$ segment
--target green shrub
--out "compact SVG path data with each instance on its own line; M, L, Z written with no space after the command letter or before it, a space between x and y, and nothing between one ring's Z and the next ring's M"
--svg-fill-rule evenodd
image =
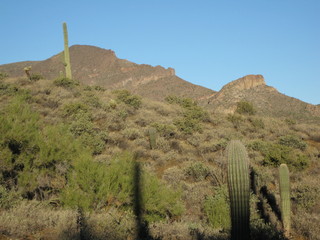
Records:
M230 229L231 225L230 218L230 210L228 196L228 190L226 185L224 185L220 187L215 189L215 194L212 196L207 197L207 198L204 203L204 210L205 214L207 217L210 225L215 229Z
M126 128L124 131L124 135L127 139L132 140L134 140L142 136L141 135L141 134L139 130L135 128Z
M30 80L33 81L37 81L41 79L45 79L44 78L41 74L36 73L32 73L30 76Z
M302 150L302 151L306 149L307 145L302 139L297 136L290 135L286 135L279 138L279 144L290 147Z
M140 107L142 103L141 97L136 95L132 95L128 90L117 90L113 92L116 96L116 99L120 102L122 102L126 104L135 108L136 109L140 108Z
M154 127L159 135L165 138L171 138L175 136L176 134L176 127L174 125L158 123L156 122L157 123L152 123L151 126Z
M72 88L79 85L79 82L72 79L70 79L66 77L60 77L54 80L54 85L57 86L67 88Z
M70 132L86 146L93 150L93 154L101 154L105 147L105 143L107 139L107 134L103 131L102 131L98 128L96 128L91 120L90 116L86 113L79 113L75 115L74 116L73 120L70 124Z
M76 102L72 103L66 104L63 106L62 113L64 117L68 117L73 116L73 117L79 114L84 114L89 112L89 110L88 106L80 102Z
M8 74L4 72L0 72L0 80L4 80L4 79L9 77L9 75Z
M185 98L172 95L171 96L167 96L165 99L168 103L173 104L177 104L184 108L190 108L194 106L197 106L197 104L193 99L189 98Z
M301 170L306 168L310 164L310 160L308 156L299 150L290 147L275 143L261 141L257 140L249 144L249 148L259 152L264 156L262 164L278 167L282 163L288 164L286 165L297 170Z
M116 206L124 210L132 209L134 198L133 200L135 162L133 155L129 153L123 153L113 157L107 164L92 162L91 158L82 158L77 161L74 166L74 170L69 177L69 183L62 193L61 200L65 206L75 207L80 206L86 209L98 209L107 206ZM179 191L175 191L167 187L154 176L142 170L140 182L142 193L142 211L146 220L151 222L165 219L166 218L181 215L183 210L183 205L181 204Z
M317 206L319 197L320 195L320 186L315 184L311 184L309 183L305 184L299 183L297 188L293 189L292 193L292 197L294 200L295 204L300 208L305 211L311 211Z
M93 94L87 94L87 96L85 96L83 100L86 104L87 105L94 108L101 108L103 104L102 103L98 97Z
M192 178L193 180L198 181L204 180L208 175L209 174L209 170L205 165L200 162L196 162L194 163L193 163L188 167L185 169L185 173L187 176Z
M200 132L202 129L201 122L200 124L199 120L190 118L179 118L181 119L177 119L174 121L174 125L182 132L187 134L191 134L195 132Z
M262 119L256 118L250 118L249 120L253 127L257 128L258 129L264 129L265 127L265 125Z
M227 116L227 120L231 122L233 124L234 128L239 128L241 123L242 121L243 123L243 117L241 115L235 114L230 114Z
M189 98L183 98L175 96L168 96L165 100L171 104L177 104L181 106L184 110L183 117L179 118L174 121L174 125L181 131L187 134L190 134L194 132L199 131L198 132L202 130L201 122L207 121L209 119L209 115L207 111L205 111L202 107L198 106L196 102L193 100Z
M5 188L4 186L0 185L0 209L8 209L12 207L18 203L20 199L20 197L18 193L14 191L10 191Z
M30 99L31 97L30 91L28 90L23 89L19 88L16 86L11 84L1 83L0 84L0 97L1 95L12 96L20 96L26 99Z
M3 109L4 114L0 114L0 154L1 158L0 170L4 178L3 180L8 188L17 188L23 196L30 199L34 198L41 199L49 198L52 194L56 194L66 185L66 176L73 161L82 156L91 155L91 151L74 138L69 130L69 126L64 124L43 126L40 116L22 98L15 98L11 103Z
M254 115L256 111L253 106L252 103L245 101L241 101L237 103L237 105L236 112L240 114L247 115Z

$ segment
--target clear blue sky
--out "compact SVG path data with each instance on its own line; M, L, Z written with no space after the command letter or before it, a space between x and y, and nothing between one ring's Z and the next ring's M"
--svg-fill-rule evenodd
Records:
M320 0L161 0L43 0L0 0L0 64L29 60L44 60L63 50L62 22L68 22L69 44L86 44L114 50L119 58L127 59L132 62L173 67L176 71L176 75L190 82L219 91L224 84L248 74L263 74L267 84L276 88L283 93L310 103L320 104Z

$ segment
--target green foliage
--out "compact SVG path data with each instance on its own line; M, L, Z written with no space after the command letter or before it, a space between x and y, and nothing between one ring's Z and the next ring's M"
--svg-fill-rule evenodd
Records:
M151 124L151 126L155 128L159 135L165 138L171 138L175 136L176 134L176 127L173 125L158 123L156 122Z
M99 154L103 151L105 147L105 143L107 139L107 133L104 131L102 131L93 124L90 113L86 112L85 105L74 103L76 104L66 105L65 112L69 114L71 120L69 129L72 134L86 146L90 148L93 152L93 154Z
M297 136L291 135L288 135L280 137L279 142L279 144L290 147L302 150L303 152L306 149L307 145L302 139Z
M296 124L296 120L287 118L284 120L289 126L292 126Z
M176 96L167 96L165 99L168 103L173 104L177 104L184 108L191 108L198 105L197 104L194 100L193 100L190 98L184 98Z
M8 74L4 72L0 72L0 80L4 80L4 79L9 77L9 75Z
M107 132L102 130L95 126L92 120L92 115L88 106L80 102L73 102L75 103L70 103L63 106L62 111L62 115L68 119L70 125L69 129L73 136L77 139L83 144L88 147L92 150L93 154L100 154L105 149L105 145L107 138Z
M258 151L262 154L264 158L262 163L265 165L274 166L278 167L280 164L284 163L293 168L297 170L303 170L309 165L310 161L309 157L305 154L298 150L291 147L285 146L280 144L262 141L257 140L253 142L248 146L253 150Z
M231 215L231 222L232 228L231 235L231 239L249 239L250 232L249 229L250 209L249 205L250 197L250 190L249 167L249 161L246 149L244 145L239 141L231 140L226 148L228 163L228 183L230 203Z
M31 74L29 79L32 81L37 81L41 79L45 79L44 78L41 74L35 73L33 73Z
M253 115L257 112L256 111L253 106L252 103L245 101L241 101L237 103L237 105L236 112L240 114L247 115Z
M79 82L74 80L70 78L64 77L60 77L54 80L54 85L57 86L67 88L74 88L74 87L79 85Z
M94 162L89 158L82 158L74 164L74 170L69 177L70 180L68 185L64 190L62 196L62 201L64 205L72 207L80 206L85 209L98 209L107 206L114 205L123 209L133 208L133 199L135 161L133 155L129 153L124 153L118 155L111 159L108 165ZM180 201L180 193L168 188L159 181L156 177L142 170L141 181L143 214L145 215L145 219L152 222L164 219L168 217L180 215L183 211L183 207Z
M20 198L20 197L17 192L13 191L11 191L7 190L4 186L0 185L0 209L8 209L15 205L19 202Z
M195 132L201 132L202 128L200 123L199 120L190 118L179 118L181 119L176 119L174 122L174 124L178 129L184 133L189 134L191 134Z
M77 209L79 207L85 210L92 210L100 208L104 206L108 196L108 189L105 185L109 183L106 181L107 175L106 166L98 163L93 162L91 155L86 154L74 161L73 166L73 170L68 176L68 184L63 190L60 196L60 199L63 205Z
M242 116L238 114L228 114L227 119L229 121L233 124L234 128L239 128L241 123L242 122L244 121Z
M215 189L215 193L214 195L207 198L204 203L204 211L206 215L211 226L215 229L230 229L231 224L229 216L230 216L230 211L228 195L228 189L226 185L222 185L222 186Z
M136 109L140 108L142 103L141 98L141 97L136 95L132 95L128 90L122 89L124 90L117 90L113 92L116 96L116 99L117 101L125 103L127 105L134 107Z
M134 128L126 128L124 131L124 135L127 139L132 140L134 140L140 137L141 135L140 131L138 129Z
M87 105L94 108L101 108L103 104L102 103L99 98L92 93L93 94L87 94L87 96L85 96L84 101L86 104Z
M47 197L51 194L55 194L65 186L65 178L72 161L86 152L90 152L77 141L72 136L68 130L68 126L63 124L51 126L49 125L42 127L42 123L38 114L21 98L15 98L2 112L6 114L0 114L0 152L1 160L0 170L7 188L15 188L19 189L22 195L31 198L36 197L41 199Z
M20 88L16 86L11 84L1 83L0 84L0 96L17 96L17 95L25 99L29 99L31 98L30 91L23 89Z
M307 211L311 212L316 208L319 201L320 192L320 188L319 184L312 184L308 182L305 184L300 183L292 192L292 197L295 201L295 203L298 207L299 208L303 209L303 211Z
M73 103L66 104L63 106L62 113L64 117L70 117L74 118L77 115L81 114L85 114L89 113L89 109L88 106L80 102L75 102Z
M256 118L249 118L249 120L253 127L255 127L257 129L264 129L265 127L265 125L262 119Z
M182 98L175 96L168 96L165 100L171 104L177 104L181 106L184 110L183 117L179 118L174 121L174 125L181 131L187 134L191 134L194 132L200 132L202 129L201 122L207 121L209 119L209 115L207 111L205 111L202 107L198 106L196 102L193 100L189 98Z
M209 169L203 163L199 162L194 162L196 163L193 163L185 169L185 173L187 176L192 178L193 180L198 181L204 180L208 175L209 173Z
M281 164L279 168L279 184L280 188L281 204L281 218L284 230L285 236L288 236L290 232L291 224L291 214L290 193L290 187L289 170L286 164Z
M167 219L167 218L180 216L184 212L184 207L181 201L181 192L173 189L169 188L158 179L157 177L146 172L143 172L142 185L142 198L144 207L143 212L147 221L150 222L158 221Z

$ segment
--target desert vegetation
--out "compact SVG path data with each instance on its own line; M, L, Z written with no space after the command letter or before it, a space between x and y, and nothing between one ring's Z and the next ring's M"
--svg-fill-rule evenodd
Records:
M317 124L305 125L302 121L261 116L246 105L250 110L238 111L231 115L215 114L198 105L195 100L169 95L165 102L158 102L145 99L131 93L127 90L108 90L98 86L86 86L74 80L62 77L53 80L43 79L32 81L26 78L12 78L8 77L1 79L0 96L1 111L0 120L0 232L3 237L22 239L26 238L63 239L133 239L137 236L152 239L228 239L234 228L233 215L230 211L230 193L228 189L226 147L232 139L240 139L250 161L250 188L247 200L249 217L247 226L252 239L283 239L288 236L298 239L318 239L317 221L319 223L318 201L320 190L316 180L319 172L320 143L315 135L319 128ZM278 167L286 163L290 172L290 231L283 229L281 207L279 172Z
M108 89L101 86L87 85L73 79L69 53L67 28L64 22L64 62L65 72L52 79L45 78L39 73L33 73L30 66L23 67L26 77L11 77L5 71L0 73L0 239L164 239L208 239L217 240L236 239L269 240L292 239L320 239L318 227L320 215L319 208L320 187L317 181L320 169L320 125L316 117L307 123L303 117L293 114L283 117L270 115L246 99L238 101L232 113L218 113L198 104L195 99L168 94L164 101L156 101L134 94L127 89Z

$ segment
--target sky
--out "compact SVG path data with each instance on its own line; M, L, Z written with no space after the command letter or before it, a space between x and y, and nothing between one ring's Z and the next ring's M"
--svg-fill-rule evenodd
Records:
M68 26L69 45L79 44L95 46L115 51L117 57L141 64L160 65L167 68L171 67L175 69L176 75L189 82L218 91L229 82L249 74L263 74L267 85L272 86L282 93L312 104L320 104L320 0L123 0L0 0L0 64L31 60L45 60L63 50L63 38L62 23L66 22Z

